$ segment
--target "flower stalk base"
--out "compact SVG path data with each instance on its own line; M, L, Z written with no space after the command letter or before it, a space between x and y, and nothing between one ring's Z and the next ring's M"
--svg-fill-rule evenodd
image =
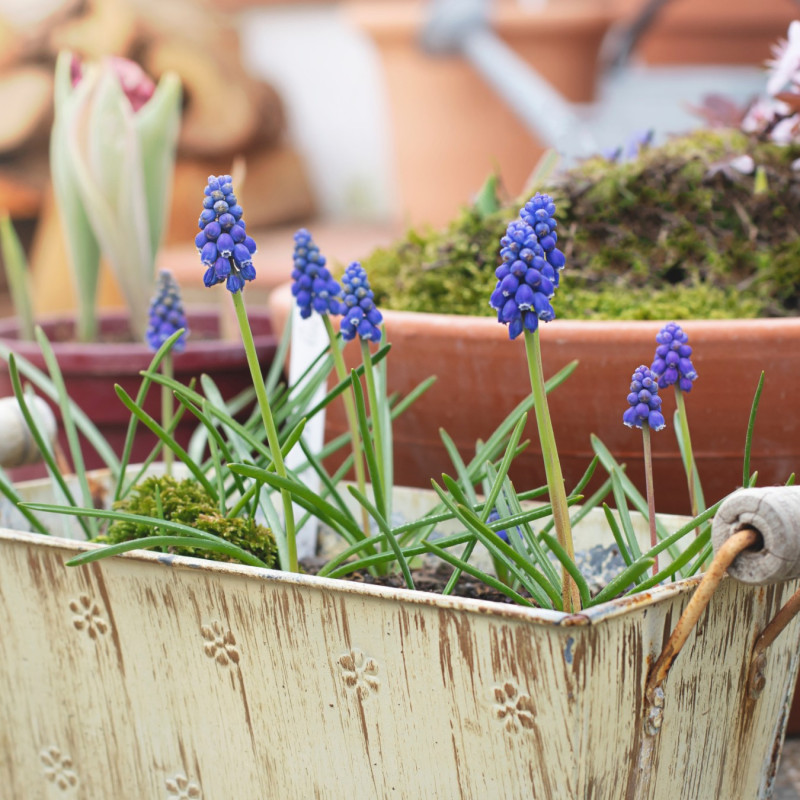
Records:
M536 420L543 456L549 495L552 507L557 540L573 561L574 552L566 493L555 441L544 384L539 335L538 329L532 333L526 330L524 336L534 402ZM563 610L568 613L575 613L581 609L580 597L577 585L566 569L562 566L562 590Z
M254 387L276 473L283 478L287 478L287 473L261 370L255 345L241 291L231 294ZM281 489L281 495L285 518L285 538L286 564L281 564L282 568L291 572L299 572L293 509L291 495L286 489ZM283 557L284 548L280 548Z

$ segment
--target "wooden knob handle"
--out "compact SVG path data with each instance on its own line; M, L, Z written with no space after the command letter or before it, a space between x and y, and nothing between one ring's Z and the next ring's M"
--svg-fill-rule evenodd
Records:
M41 455L26 423L15 397L0 398L0 467L11 468L34 463L40 460ZM57 427L55 417L51 408L43 399L37 396L25 398L29 407L48 441L51 442L55 439Z
M740 489L725 500L715 515L712 528L712 540L715 552L734 533L745 528L752 528L760 534L763 540L763 547L744 551L736 558L728 569L728 573L740 581L749 584L763 584L787 580L800 576L800 487L777 487Z

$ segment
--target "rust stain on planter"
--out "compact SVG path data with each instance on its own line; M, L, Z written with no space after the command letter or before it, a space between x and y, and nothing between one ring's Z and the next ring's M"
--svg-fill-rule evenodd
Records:
M254 749L257 747L257 742L253 728L252 720L241 666L237 663L236 668L239 687L239 693L241 694L246 723L249 735Z
M23 698L0 694L0 717L11 721L20 736L0 738L15 766L2 770L2 784L22 797L27 773L25 729L32 710L50 725L61 724L79 708L91 730L107 730L108 760L98 759L87 777L87 796L112 796L114 785L150 787L153 770L190 775L191 761L220 767L203 775L203 796L226 797L237 774L258 797L270 775L281 774L285 797L314 797L355 777L370 797L404 796L621 797L650 800L680 796L684 779L688 797L753 797L774 756L782 701L798 660L796 623L768 651L768 686L747 719L738 707L742 672L754 639L791 587L758 591L724 580L697 637L692 637L666 682L665 724L656 738L643 736L645 675L695 584L690 582L652 591L644 601L606 604L571 618L552 612L510 610L451 598L419 598L412 592L361 591L304 576L287 576L229 564L192 565L177 556L170 567L152 555L136 554L103 562L100 572L64 569L63 559L93 546L20 534L2 535L0 611L9 617L9 631L0 641L0 662ZM101 582L105 581L129 672L123 682L111 655L101 653L107 686L87 686L81 664L88 650L84 636L50 647L51 637L64 628L63 607L80 592L93 595L101 609ZM197 627L214 618L233 628L242 663L217 671L203 655ZM46 670L63 705L54 708L28 687L40 678L27 664ZM220 739L205 729L209 713L228 717L226 760L219 760ZM492 688L508 686L502 701L513 705L514 731L505 728L511 710L495 725ZM356 685L344 684L335 659L358 649L364 658L353 656ZM34 617L39 593L55 610L40 626ZM742 753L739 776L719 753ZM297 739L307 719L319 719L311 739ZM164 675L156 697L147 690L150 673ZM357 690L364 674L376 679L367 695ZM159 729L170 710L174 734ZM613 749L591 747L599 738L615 742ZM165 652L175 656L174 668L165 668ZM276 720L295 726L288 737ZM378 671L365 672L368 659L374 659ZM151 793L164 789L161 774ZM55 577L49 586L45 558ZM730 623L751 619L749 629ZM177 736L186 742L179 759ZM412 699L418 719L408 717ZM186 702L199 694L204 703Z
M580 613L577 613L566 616L559 624L563 627L581 626L591 625L591 619L585 615Z
M122 676L125 677L126 672L119 634L112 607L108 594L104 579L102 568L99 562L92 562L89 566L94 578L108 617L111 635L117 657L117 662Z

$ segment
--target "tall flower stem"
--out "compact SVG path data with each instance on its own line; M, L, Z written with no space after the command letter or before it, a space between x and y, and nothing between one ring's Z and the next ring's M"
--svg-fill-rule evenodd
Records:
M267 437L268 445L274 462L276 473L283 478L287 478L287 472L283 458L277 431L272 414L261 370L253 337L241 292L231 293L250 372ZM282 565L287 571L299 572L294 517L291 494L287 489L281 489L281 495L285 518L285 531L288 556L288 565Z
M648 518L650 534L650 541L651 547L655 547L657 543L656 520L653 473L652 462L652 454L650 432L650 425L645 422L642 426L644 460L646 491L648 507ZM652 568L654 576L658 573L658 556L656 555Z
M553 511L553 516L557 539L570 558L574 560L574 552L566 493L551 420L544 383L539 334L538 330L532 332L525 330L524 335L537 425L543 456L549 495ZM580 610L581 605L578 587L566 569L562 565L562 598L564 611L574 613Z
M373 436L376 458L381 477L381 485L386 492L387 488L384 473L384 458L383 433L380 418L376 387L372 360L367 339L360 339L365 378L372 420ZM379 504L379 508L383 507L388 511L390 506L388 497L383 497Z
M161 390L161 408L162 426L165 430L169 429L173 416L173 397L172 392L166 385L162 385ZM161 371L164 377L171 380L174 376L172 352L166 354L161 364ZM168 476L172 474L173 452L166 444L163 447L163 459L165 467L165 472Z
M366 476L362 448L359 433L354 399L350 391L345 391L342 396L351 439L356 480L360 492L366 497ZM339 381L347 380L349 376L337 335L331 322L328 314L322 315L329 340L335 368ZM370 536L369 515L366 509L362 507L362 526L365 536Z
M676 400L680 422L685 455L684 460L684 465L686 473L690 499L692 516L697 516L700 511L696 489L696 465L694 460L684 396L683 392L677 384L675 384L675 390Z

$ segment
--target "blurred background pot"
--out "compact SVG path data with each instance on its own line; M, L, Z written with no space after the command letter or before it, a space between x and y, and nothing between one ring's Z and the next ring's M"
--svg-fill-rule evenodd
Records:
M545 148L462 57L430 55L419 42L431 6L425 3L393 0L379 3L352 2L345 5L349 18L374 41L380 55L388 99L395 168L400 198L398 214L404 221L442 224L467 200L494 168L508 178L511 194L521 192L523 183ZM613 4L594 0L561 0L531 9L519 3L499 2L492 5L492 25L507 44L571 102L586 103L595 98L598 52L603 38L615 18Z
M114 384L120 385L134 398L141 383L140 371L148 368L153 355L147 344L129 341L130 334L125 313L107 312L102 315L100 325L103 340L95 343L80 343L73 340L74 320L71 315L51 318L41 324L52 345L64 377L68 394L91 419L117 454L121 453L131 415L116 394ZM226 400L252 385L243 347L238 338L221 339L221 316L217 308L188 309L187 316L190 333L185 352L174 355L174 377L184 384L204 373L213 379ZM262 369L268 368L274 357L277 344L268 311L250 310L249 316ZM44 371L44 360L36 342L17 340L18 331L16 319L0 319L0 342ZM144 461L156 442L155 436L139 425L131 461ZM176 441L185 446L197 425L195 418L185 414L176 431ZM155 418L160 419L160 388L153 385L144 409ZM0 397L14 394L4 362L0 374ZM91 447L85 447L86 468L104 466ZM59 444L68 453L67 443L59 417Z
M784 37L789 23L798 16L798 8L794 0L765 0L755 3L745 0L668 0L659 4L649 0L617 0L617 9L624 20L631 20L647 6L660 6L643 31L636 48L636 58L648 64L693 65L725 64L730 65L761 64L769 54L771 45L779 38Z
M439 436L440 427L447 431L463 455L472 455L477 438L486 439L517 403L531 392L523 341L508 342L507 330L492 318L393 311L383 311L390 350L388 376L390 391L407 392L430 375L437 375L436 383L394 423L395 480L400 485L428 486L430 478L454 470ZM800 424L787 410L800 366L800 318L727 321L693 320L683 323L693 349L692 359L699 377L686 401L694 452L706 499L713 503L742 484L743 449L752 401L762 369L767 374L754 432L751 469L759 472L759 485L785 482L791 473L800 471ZM621 424L631 377L636 366L652 363L660 322L556 320L540 327L545 378L549 377L576 358L580 362L574 373L548 397L564 477L569 488L578 482L593 456L590 434L599 436L619 462L627 463L627 474L641 492L645 493L641 435ZM673 429L674 395L671 389L661 392L668 429L652 437L657 508L664 513L688 513L689 507L686 481ZM546 483L535 422L531 414L525 431L532 443L516 460L510 474L520 490ZM270 304L276 329L282 330L291 305L290 288L287 284L271 294ZM330 438L347 430L343 410L333 403L325 427ZM357 364L358 347L344 349L350 365ZM597 477L588 490L600 485Z

